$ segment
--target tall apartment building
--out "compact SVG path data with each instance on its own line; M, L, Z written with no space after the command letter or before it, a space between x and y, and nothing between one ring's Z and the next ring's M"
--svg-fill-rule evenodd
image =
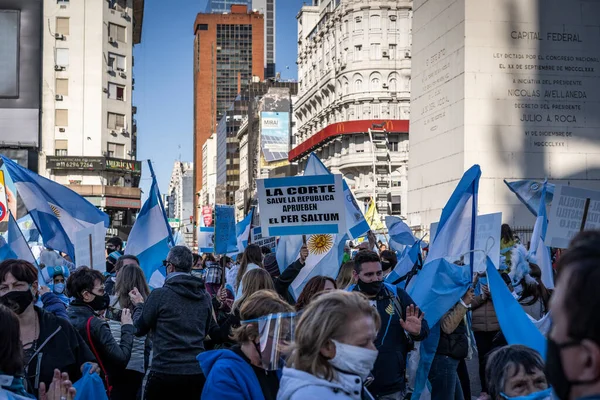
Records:
M194 192L198 194L202 187L203 165L202 148L207 139L217 131L217 125L226 113L232 102L245 86L255 80L263 81L264 77L264 16L257 12L249 11L245 5L232 5L229 14L197 14L194 26L194 143L195 184Z
M411 70L411 32L412 0L313 0L313 6L303 6L298 16L298 56L299 98L294 107L297 129L289 156L290 161L297 161L301 170L310 152L315 152L332 171L343 174L358 200L366 201L375 197L380 214L406 214L409 111Z
M177 231L181 232L188 246L193 247L194 207L193 176L193 163L187 162L176 161L173 167L168 194L168 199L167 214L173 228Z
M217 163L217 141L216 134L212 134L205 142L202 149L202 158L203 162L202 173L202 188L200 192L198 201L201 206L208 206L213 207L216 203L215 197L216 189Z
M38 172L38 153L40 145L40 117L41 113L40 90L42 86L41 71L42 43L41 36L46 24L42 19L43 0L0 0L0 154L4 155L33 171Z
M264 50L265 70L264 74L266 79L276 77L275 57L276 51L276 36L275 32L276 26L276 0L208 0L205 13L228 13L232 4L242 4L247 6L247 7L264 15L265 41Z
M40 159L40 172L77 192L111 216L111 233L127 236L133 222L133 216L141 207L139 183L142 165L136 160L137 131L132 103L134 81L133 74L133 46L141 41L144 0L76 1L44 1L43 35L42 140Z

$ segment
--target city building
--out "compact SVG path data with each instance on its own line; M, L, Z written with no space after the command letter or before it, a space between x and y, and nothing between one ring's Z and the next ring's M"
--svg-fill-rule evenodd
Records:
M373 1L351 0L314 0L312 6L303 6L298 16L298 54L299 98L294 106L297 129L293 137L289 160L299 163L299 170L303 169L308 155L314 151L333 172L343 174L358 201L367 202L374 197L380 214L406 215L408 142L411 72L411 34L412 0L385 0Z
M275 59L276 49L276 35L275 31L276 27L276 0L208 0L205 13L228 13L232 4L240 4L247 5L247 7L264 15L265 40L264 51L265 71L263 76L267 79L276 77Z
M232 102L245 86L255 80L262 81L264 77L264 18L262 14L248 10L245 5L232 5L228 14L198 14L194 24L194 159L195 168L194 192L199 193L202 188L203 167L202 148L207 139L217 131L217 125L225 115ZM198 204L197 212L201 212Z
M43 1L39 0L0 0L0 67L0 154L4 155L33 171L38 172L38 153L40 145L40 89L42 85L41 64L42 50L41 31L45 29L45 24L42 20Z
M297 84L293 82L280 82L272 80L261 82L254 82L245 87L231 104L225 115L221 119L217 128L217 166L216 189L216 203L234 205L236 201L236 196L240 196L240 150L237 133L252 107L252 102L257 98L261 98L272 88L285 88L292 89L295 95ZM282 139L281 143L287 146L288 138ZM289 113L289 98L286 104Z
M194 217L194 203L193 180L193 163L177 161L174 164L168 191L168 204L165 206L170 225L176 232L180 232L185 240L187 245L193 247Z
M251 98L248 103L248 112L237 132L237 139L239 143L239 188L235 193L235 203L238 218L243 218L248 212L251 206L257 206L256 189L256 179L266 178L278 176L291 176L296 175L297 169L295 165L291 165L288 160L289 142L295 123L292 117L292 105L297 93L297 82L285 83L281 82L278 87L269 87L267 92L262 96Z
M213 208L216 203L215 197L216 191L217 161L217 143L216 134L212 134L206 141L203 146L202 153L203 166L202 169L202 188L200 192L198 204L203 207L209 207Z
M133 217L141 207L141 192L139 188L141 165L136 159L136 137L135 108L132 104L133 78L133 46L140 43L144 0L112 0L99 2L81 1L44 1L43 20L42 103L40 173L72 189L106 212L110 216L111 224L109 234L127 236L133 223Z

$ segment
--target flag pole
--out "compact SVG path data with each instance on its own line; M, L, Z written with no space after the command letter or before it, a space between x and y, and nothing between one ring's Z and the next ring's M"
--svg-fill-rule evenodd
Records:
M169 241L171 246L174 246L175 244L171 229L166 215L164 206L160 193L160 191L152 165L151 161L148 158L148 164L153 182L153 184L156 184L156 189L158 196L158 201L163 212L163 216L166 224L169 228L168 233L169 231Z

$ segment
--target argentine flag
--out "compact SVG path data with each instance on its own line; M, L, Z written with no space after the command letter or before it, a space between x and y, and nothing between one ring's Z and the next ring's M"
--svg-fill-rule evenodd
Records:
M370 227L365 218L352 193L345 180L343 180L343 187L345 200L346 220L346 225L349 238L354 239L360 237L369 231ZM311 153L308 159L304 172L304 176L331 174L331 173L318 157L313 153Z
M237 249L239 253L243 253L248 245L248 240L250 233L251 225L253 214L254 208L252 208L246 217L235 225L236 236L237 240Z
M527 208L531 211L533 215L538 216L538 211L540 207L541 199L545 199L544 204L550 204L552 201L555 189L555 185L553 184L545 183L546 189L545 195L542 195L542 187L544 183L532 180L523 180L511 182L504 180L504 182L508 187Z
M430 334L419 346L420 357L412 400L419 400L428 379L430 368L438 346L440 334L440 320L447 311L459 301L468 288L472 281L473 250L475 238L475 226L477 210L477 198L478 188L481 171L479 165L474 165L464 174L443 210L437 230L430 246L430 251L427 260L422 269L410 283L407 289L410 296L425 314L425 318L430 328ZM456 262L466 264L459 267Z
M145 274L149 284L152 288L162 287L164 283L166 273L162 265L162 261L166 259L170 249L174 244L170 226L165 213L155 175L154 175L150 161L148 161L152 175L152 183L148 198L144 204L139 214L129 235L125 253L137 256L140 261L140 265Z
M308 235L306 239L309 255L300 273L292 283L290 288L295 298L299 296L308 280L315 276L320 275L328 276L335 279L339 271L344 253L344 247L348 234L318 234L316 235ZM275 255L281 272L298 259L299 253L303 243L303 237L299 235L281 236ZM314 154L311 153L303 176L322 175L331 173ZM369 226L359 210L362 221L354 226L355 232L367 228L361 234L369 230ZM349 199L346 195L346 214L348 219ZM344 192L348 191L353 200L352 194L344 181ZM353 220L347 219L348 228L353 226Z
M388 230L389 241L388 241L390 249L399 252L403 251L405 246L413 246L417 241L411 229L400 217L394 216L385 216L385 224Z
M15 185L17 191L35 223L42 237L45 246L62 251L69 255L75 261L74 240L76 232L102 222L107 229L109 223L109 217L81 196L64 186L43 177L27 169L20 166L5 156L1 157Z
M541 280L548 289L554 289L554 281L552 263L549 248L544 245L546 236L548 221L546 211L546 198L548 195L547 189L548 183L544 182L542 187L536 221L531 239L530 252L530 257L534 258L538 266L540 267L542 275Z
M9 215L8 228L6 238L0 235L0 262L9 259L20 259L25 260L37 266L36 261L29 246L17 224L12 214Z

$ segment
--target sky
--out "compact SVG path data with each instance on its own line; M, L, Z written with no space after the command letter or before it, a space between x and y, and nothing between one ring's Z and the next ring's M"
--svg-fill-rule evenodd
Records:
M137 109L136 119L138 132L138 160L151 160L157 177L161 193L167 192L174 161L193 162L193 25L197 13L205 10L206 0L178 0L171 6L165 6L165 2L157 0L146 0L142 30L142 42L134 48L135 65L134 70L135 86L133 102ZM283 79L297 79L296 57L297 53L297 27L296 16L305 0L276 0L276 66ZM145 194L149 191L151 179L147 163L144 162L142 178L140 185Z

